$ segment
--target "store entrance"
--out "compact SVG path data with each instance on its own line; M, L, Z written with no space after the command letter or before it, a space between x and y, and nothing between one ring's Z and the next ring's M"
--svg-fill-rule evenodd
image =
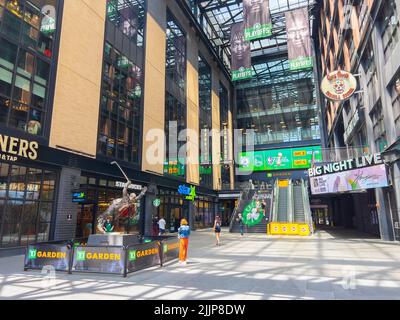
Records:
M231 219L232 215L237 204L238 200L223 200L219 202L219 214L221 218L223 227L224 226L229 226Z
M94 227L93 223L95 215L95 205L93 204L82 204L80 210L78 211L77 222L76 237L79 238L84 238L89 237L90 234L94 233Z
M182 206L177 206L171 205L170 210L170 232L177 232L178 228L179 228L180 222L183 217Z
M344 237L371 238L380 237L380 232L377 208L377 204L375 194L375 190L373 189L364 192L356 193L336 194L318 198L312 197L310 205L312 212L313 222L317 232L322 230L331 234L336 237Z

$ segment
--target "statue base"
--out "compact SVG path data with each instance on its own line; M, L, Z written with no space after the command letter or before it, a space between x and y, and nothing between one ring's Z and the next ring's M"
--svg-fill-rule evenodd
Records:
M139 243L139 239L138 239L137 235L127 234L113 233L110 233L106 234L94 234L90 235L88 240L87 245L98 245L119 246L125 246Z

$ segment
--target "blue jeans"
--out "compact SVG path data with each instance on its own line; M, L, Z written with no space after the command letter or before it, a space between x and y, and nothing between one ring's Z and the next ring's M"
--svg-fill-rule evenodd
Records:
M244 232L244 226L242 225L240 225L240 232L242 236Z

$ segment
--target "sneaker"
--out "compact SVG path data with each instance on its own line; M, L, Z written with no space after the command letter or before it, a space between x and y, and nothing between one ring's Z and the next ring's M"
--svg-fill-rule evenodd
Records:
M184 261L183 264L186 265L187 265L187 261Z

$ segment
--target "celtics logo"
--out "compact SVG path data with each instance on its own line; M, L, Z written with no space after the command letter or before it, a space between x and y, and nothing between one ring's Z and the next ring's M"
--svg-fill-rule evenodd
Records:
M245 225L250 226L254 226L258 224L262 221L263 215L261 209L257 204L255 200L253 200L246 206L243 212L243 221Z

